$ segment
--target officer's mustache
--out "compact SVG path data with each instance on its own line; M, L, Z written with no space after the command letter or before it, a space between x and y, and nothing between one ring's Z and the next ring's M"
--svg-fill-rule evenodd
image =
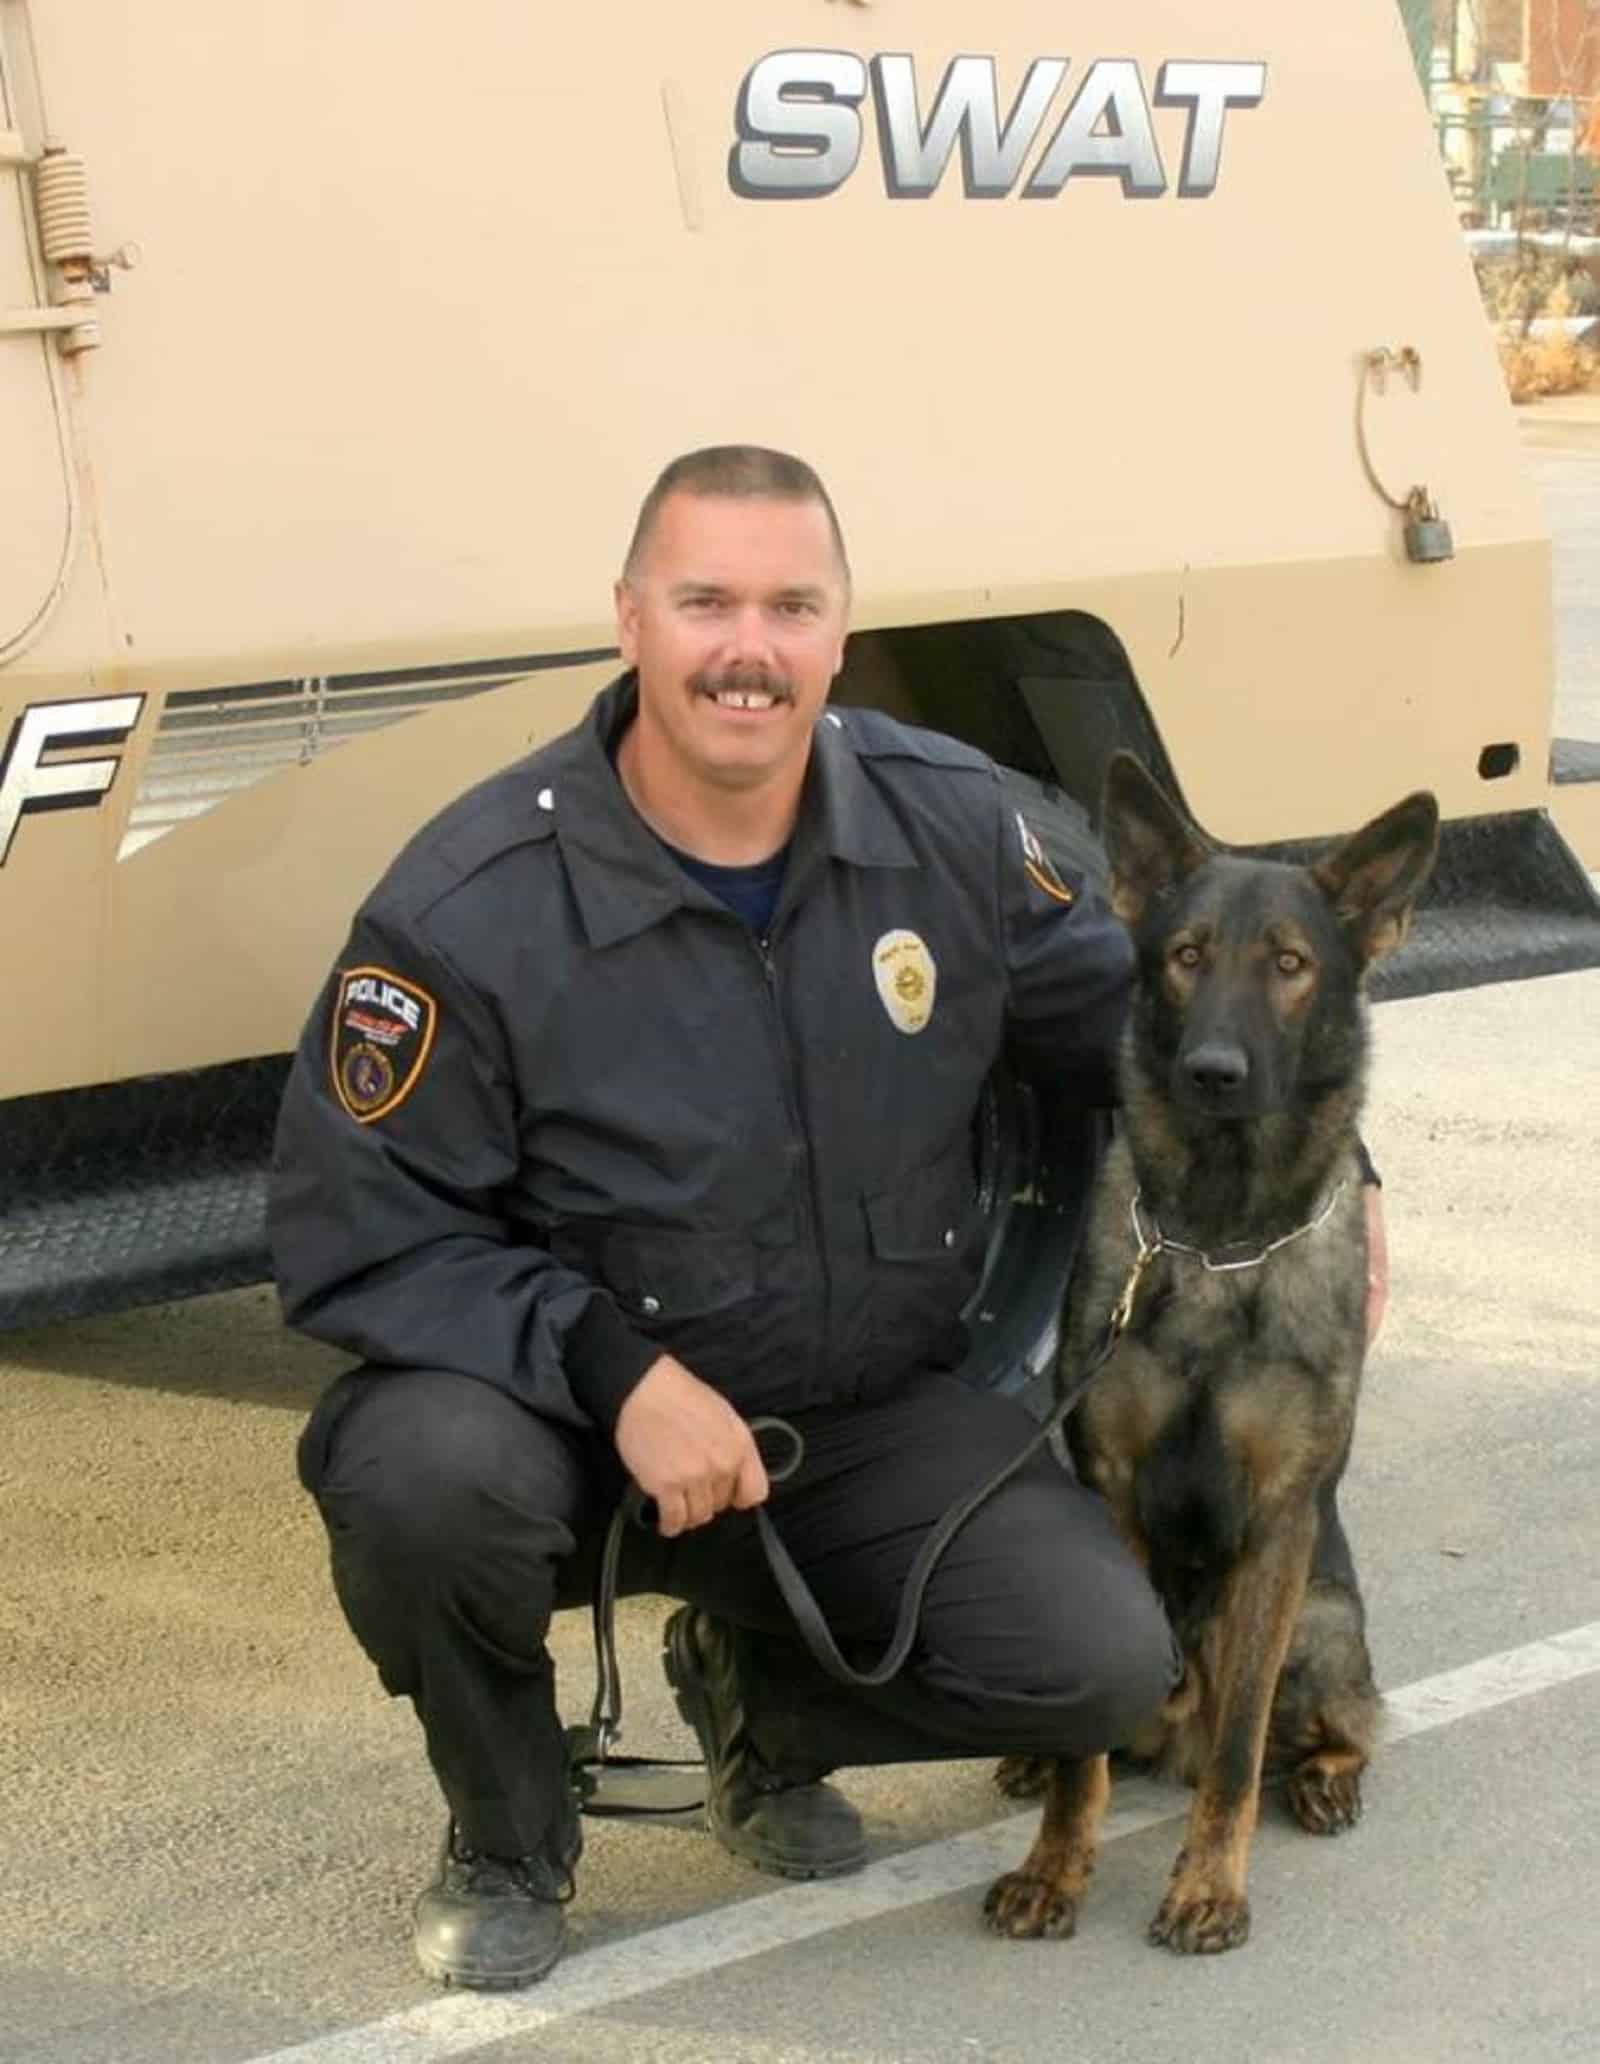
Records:
M721 693L758 694L769 696L776 702L792 703L794 699L792 685L780 674L763 664L745 664L721 669L705 669L691 676L689 685L694 692L714 698Z

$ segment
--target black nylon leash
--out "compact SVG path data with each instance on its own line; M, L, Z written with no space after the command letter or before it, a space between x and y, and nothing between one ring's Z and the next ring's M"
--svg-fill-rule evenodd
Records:
M938 1563L961 1526L1057 1435L1118 1343L1131 1315L1133 1290L1142 1271L1143 1256L1109 1320L1093 1359L1075 1384L1056 1403L1023 1448L948 1507L921 1545L903 1590L891 1639L878 1663L862 1671L845 1661L811 1590L783 1542L765 1505L755 1508L755 1524L771 1573L810 1653L830 1678L851 1689L875 1688L888 1682L903 1668L915 1640L927 1586ZM596 1690L588 1725L568 1730L569 1753L581 1792L593 1789L598 1771L619 1765L684 1771L696 1765L655 1758L617 1758L611 1750L621 1733L622 1697L614 1624L618 1577L628 1527L651 1525L651 1501L633 1484L620 1500L607 1530L593 1604ZM775 1439L789 1444L788 1455L771 1459L762 1448L770 1483L786 1482L802 1465L805 1439L797 1428L783 1419L765 1415L749 1422L758 1444ZM654 1808L642 1804L614 1809L619 1812L682 1811L682 1805Z

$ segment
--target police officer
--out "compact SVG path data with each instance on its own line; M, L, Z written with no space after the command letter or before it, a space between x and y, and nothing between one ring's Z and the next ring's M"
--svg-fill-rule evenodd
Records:
M575 730L472 790L420 832L368 899L302 1042L282 1109L270 1227L287 1318L362 1358L322 1399L301 1441L301 1472L327 1523L338 1599L389 1692L412 1699L450 1815L438 1871L415 1908L418 1958L443 1982L492 1988L531 1982L556 1961L581 1838L545 1641L551 1610L584 1597L598 1537L630 1477L660 1512L631 1581L688 1602L666 1625L666 1671L708 1762L708 1825L727 1848L761 1868L800 1878L851 1870L865 1855L859 1817L825 1777L843 1764L1019 1752L1094 1753L1128 1738L1170 1687L1176 1651L1158 1603L1096 1501L1042 1454L975 1515L937 1566L909 1666L879 1691L846 1693L811 1663L763 1564L750 1513L770 1497L772 1516L841 1642L881 1651L917 1546L950 1503L1022 1446L1033 1425L1018 1404L955 1379L984 1237L972 1179L972 1120L984 1080L1002 1054L1059 1100L1105 1103L1130 974L1129 944L1091 884L1052 860L985 757L947 739L825 703L843 656L851 582L835 510L810 467L759 447L719 447L674 461L647 497L615 596L624 672ZM769 1410L794 1420L807 1440L802 1470L773 1491L747 1421Z

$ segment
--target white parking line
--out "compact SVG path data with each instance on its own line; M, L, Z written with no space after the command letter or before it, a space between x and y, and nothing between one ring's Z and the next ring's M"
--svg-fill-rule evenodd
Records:
M251 2064L434 2064L487 2046L827 1932L967 1889L1016 1864L1033 1810L885 1859L842 1881L794 1885L584 1952L528 1993L509 1995L449 1993L385 2019L258 2057ZM1600 1621L1489 1657L1386 1694L1386 1742L1399 1741L1600 1671ZM1147 1781L1118 1780L1103 1839L1116 1840L1185 1813L1185 1795Z

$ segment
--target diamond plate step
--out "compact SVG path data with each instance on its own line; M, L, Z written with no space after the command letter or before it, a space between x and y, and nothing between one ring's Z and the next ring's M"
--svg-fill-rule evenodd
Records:
M273 1125L287 1067L286 1055L199 1071L0 1102L0 1168L7 1173L0 1208L0 1329L32 1325L202 1294L261 1281L268 1275L264 1204Z

